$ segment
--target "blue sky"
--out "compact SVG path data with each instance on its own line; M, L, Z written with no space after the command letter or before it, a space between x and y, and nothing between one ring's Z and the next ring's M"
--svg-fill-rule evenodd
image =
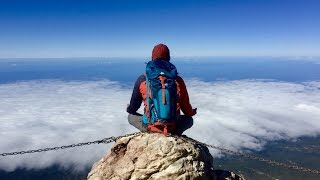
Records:
M208 1L202 0L164 0L160 1L144 0L129 1L125 0L113 0L63 1L59 0L33 1L0 0L0 58L13 57L142 57L149 56L154 45L158 43L166 43L171 50L173 56L320 56L320 1L316 0L215 0Z

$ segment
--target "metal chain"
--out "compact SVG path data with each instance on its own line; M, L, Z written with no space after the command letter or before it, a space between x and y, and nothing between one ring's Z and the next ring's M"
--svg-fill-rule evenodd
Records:
M303 167L285 163L274 161L251 155L230 150L216 146L200 142L196 140L190 138L182 137L182 138L204 146L212 148L217 149L225 153L233 154L251 159L256 160L269 164L273 166L280 166L295 170L298 170L303 172L307 172L315 174L320 175L320 171ZM105 138L101 140L94 141L88 142L69 145L63 146L59 146L50 148L46 148L34 150L21 151L17 152L4 153L0 154L0 156L6 156L19 155L31 153L36 153L50 151L64 149L82 146L94 144L98 144L103 143L107 144L117 140L121 138L126 137L132 136L134 137L142 133L143 132L135 132L137 133L127 134L122 136Z
M138 135L144 133L142 132L138 132L134 133L128 134L120 136L119 136L115 138L115 141L121 138L125 137L129 137L130 136L134 137Z
M212 145L200 142L196 140L190 139L191 140L198 144L206 146L212 148L217 149L225 153L232 154L244 157L251 159L256 160L269 164L273 166L280 166L295 170L299 170L299 171L311 173L315 174L320 175L320 171L319 170L311 169L299 166L286 163L279 162L267 159L265 159L261 157L254 156L249 154L242 153L235 151L230 150Z
M125 137L131 136L135 136L141 133L142 132L136 132L138 133L127 134L122 136L114 137L114 136L100 140L88 142L81 143L69 145L60 146L49 148L45 148L33 150L21 151L16 152L4 153L0 154L0 156L7 156L20 155L25 154L36 153L50 151L58 150L63 149L71 148L76 147L89 145L94 144L98 144L103 143L107 144L117 140L118 139Z
M6 156L19 155L31 153L36 153L50 151L64 149L76 147L88 145L94 144L107 143L105 144L110 143L116 139L115 137L108 137L110 138L105 138L101 140L94 141L81 143L69 145L53 147L51 148L47 148L32 150L22 151L16 152L4 153L0 154L0 156Z

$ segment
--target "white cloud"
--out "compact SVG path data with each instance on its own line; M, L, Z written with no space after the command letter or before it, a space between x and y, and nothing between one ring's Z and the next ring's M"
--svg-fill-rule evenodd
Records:
M266 141L275 140L286 138L295 138L306 135L313 136L320 134L320 95L319 82L314 82L299 84L258 80L249 80L209 83L201 82L194 80L187 83L190 85L190 93L192 97L192 101L199 107L199 112L195 119L195 127L187 134L207 142L237 150L240 148L260 149Z
M102 81L66 81L42 80L40 81L30 81L0 85L0 153L49 147L64 145L101 139L105 137L116 136L137 131L127 123L127 114L125 110L131 94L131 89L126 88L117 83L106 80ZM185 133L196 139L209 143L236 150L244 148L255 149L261 149L266 142L281 139L296 138L302 136L314 136L320 134L320 82L309 82L300 84L259 80L224 81L212 83L195 80L188 80L187 84L192 104L198 108L198 114L194 118L195 125ZM63 166L71 166L80 169L86 166L90 166L104 154L110 146L100 144L64 150L16 156L1 157L0 168L4 170L11 171L18 167L33 168L43 168L57 163ZM216 155L216 151L211 151Z

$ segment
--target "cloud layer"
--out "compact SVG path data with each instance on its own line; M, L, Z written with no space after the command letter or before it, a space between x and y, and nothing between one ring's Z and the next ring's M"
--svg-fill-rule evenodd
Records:
M127 123L127 114L125 110L131 94L131 89L122 86L118 83L106 80L98 81L70 81L42 80L40 81L30 81L0 85L0 153L49 147L64 145L101 139L105 137L116 136L137 131ZM186 132L187 135L199 140L234 150L253 149L260 150L266 142L281 139L289 139L304 136L315 136L320 134L320 82L313 81L300 84L262 80L223 81L214 83L188 79L187 84L192 105L198 108L198 113L194 118L194 127ZM0 169L11 171L17 168L43 168L56 164L81 170L83 167L90 166L106 152L110 146L100 144L64 150L8 157L2 157L0 163ZM215 155L220 155L215 151L211 151Z

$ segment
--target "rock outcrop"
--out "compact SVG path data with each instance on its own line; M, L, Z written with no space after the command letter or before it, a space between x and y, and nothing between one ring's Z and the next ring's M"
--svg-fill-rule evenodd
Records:
M117 140L107 155L93 165L92 169L88 175L88 180L103 180L107 179L114 180L143 179L206 179L218 179L213 168L213 158L206 147L195 144L190 141L186 138L176 137L167 137L162 134L156 133L143 133L136 135L122 138ZM233 180L238 178L229 178Z

